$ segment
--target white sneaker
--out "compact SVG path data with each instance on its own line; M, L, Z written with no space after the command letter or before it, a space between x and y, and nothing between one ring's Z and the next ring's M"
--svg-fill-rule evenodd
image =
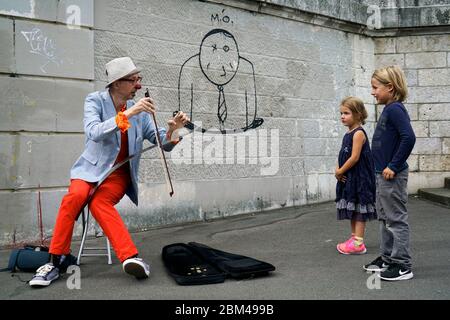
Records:
M139 258L132 258L125 260L123 263L123 270L127 273L134 276L138 279L141 279L148 278L150 273L150 268L148 264L143 261L143 259Z

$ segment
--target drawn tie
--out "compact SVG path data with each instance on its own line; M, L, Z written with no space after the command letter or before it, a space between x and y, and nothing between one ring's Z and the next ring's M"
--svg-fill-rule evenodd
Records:
M223 87L224 86L218 86L219 93L218 106L218 115L217 113L220 122L222 126L226 120L227 116L227 108L224 94Z

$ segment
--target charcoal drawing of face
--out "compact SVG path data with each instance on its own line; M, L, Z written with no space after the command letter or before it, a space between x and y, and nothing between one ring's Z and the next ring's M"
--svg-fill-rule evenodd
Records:
M223 86L232 80L236 74L239 66L239 53L237 44L234 36L227 31L222 29L215 29L207 33L203 39L201 44L199 57L201 70L210 82L218 86Z

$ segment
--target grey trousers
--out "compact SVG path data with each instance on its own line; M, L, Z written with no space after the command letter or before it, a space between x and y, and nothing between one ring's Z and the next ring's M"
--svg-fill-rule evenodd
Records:
M380 220L380 231L381 241L380 248L382 259L388 263L396 263L401 264L408 268L412 267L410 251L410 228L408 222L407 202L408 198L407 187L409 169L406 169L394 175L396 176L391 180L385 180L381 174L376 174L376 206L379 222Z

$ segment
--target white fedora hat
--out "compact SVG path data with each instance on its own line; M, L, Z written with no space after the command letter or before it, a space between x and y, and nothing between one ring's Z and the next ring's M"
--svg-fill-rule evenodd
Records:
M137 68L133 62L130 57L122 57L111 60L106 65L107 84L106 87L107 87L114 82L120 79L133 74L140 72L141 70Z

